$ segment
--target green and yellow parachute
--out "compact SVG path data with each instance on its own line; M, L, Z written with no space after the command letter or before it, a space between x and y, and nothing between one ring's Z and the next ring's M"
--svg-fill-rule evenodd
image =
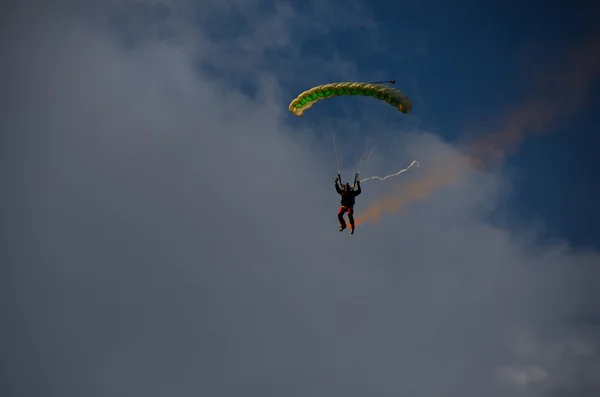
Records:
M302 93L290 103L289 108L290 112L299 117L303 116L304 111L310 108L317 102L324 99L345 95L353 96L354 95L369 96L379 100L386 101L389 105L393 106L403 113L407 113L411 111L412 107L412 100L402 92L400 90L381 84L358 82L342 82L338 83L331 83L314 87Z

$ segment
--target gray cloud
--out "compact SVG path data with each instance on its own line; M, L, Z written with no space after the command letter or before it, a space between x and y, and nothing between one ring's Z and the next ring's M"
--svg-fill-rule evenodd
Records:
M123 30L109 30L109 3L96 3L93 13L44 9L36 18L17 18L6 29L12 39L3 46L3 75L9 79L3 93L6 175L3 290L6 333L2 340L4 395L85 396L161 395L298 395L540 396L591 395L599 390L598 337L589 326L572 327L565 319L593 308L593 281L598 275L598 253L571 252L565 244L540 247L531 243L535 230L509 231L488 225L483 219L511 185L499 175L470 172L462 183L408 208L402 215L359 228L354 236L338 233L335 215L338 202L332 187L332 172L321 153L311 149L311 136L298 137L286 123L288 98L283 95L275 69L255 73L257 91L254 99L198 67L203 61L244 66L259 65L261 54L245 46L295 45L289 41L289 9L265 27L253 20L243 38L214 38L190 24L172 2L169 17L148 13L135 31L136 45L123 46ZM389 147L370 163L371 170L388 170L417 157L425 168L436 155L459 155L435 136L424 132L399 138L394 158ZM357 211L386 186L372 182L358 202ZM170 36L156 36L152 24L169 27ZM418 170L405 178L418 178Z

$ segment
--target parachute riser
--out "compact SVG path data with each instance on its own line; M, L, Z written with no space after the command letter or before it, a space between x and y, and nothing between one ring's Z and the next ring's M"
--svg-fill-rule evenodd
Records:
M351 187L353 189L355 188L359 179L359 173L356 173L354 179L354 181ZM343 186L343 182L342 181L341 176L338 172L338 179L340 186Z

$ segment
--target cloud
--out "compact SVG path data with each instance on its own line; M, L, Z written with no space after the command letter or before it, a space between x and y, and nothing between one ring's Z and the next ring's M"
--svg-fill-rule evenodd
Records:
M213 38L204 24L193 24L191 3L164 3L169 15L99 2L70 12L41 10L34 22L23 13L6 28L12 40L3 46L3 75L10 77L2 94L6 170L3 236L6 243L3 311L7 330L2 340L4 395L253 395L478 395L497 396L521 392L528 396L551 396L598 389L597 333L586 326L575 330L562 319L589 308L597 275L598 253L570 252L567 245L538 248L523 234L486 225L482 215L496 205L510 181L461 162L464 184L445 188L412 205L403 217L385 217L380 224L361 226L353 237L336 231L337 200L325 159L287 123L287 101L282 75L304 69L309 60L285 61L299 69L271 67L258 72L247 66L264 64L264 48L300 45L287 39L296 27L290 8L282 7L267 19L254 9L243 36ZM373 164L384 165L419 154L423 164L434 158L462 159L458 151L428 133L399 137L397 158L377 157ZM136 39L125 46L123 29L109 23L111 17L136 18L140 25L127 24ZM356 209L360 214L380 194L366 188ZM229 75L214 74L202 67L207 63L228 66ZM249 74L258 82L251 94L239 86ZM225 12L229 3L219 2L197 12ZM518 371L525 371L530 382L520 385L510 381ZM426 168L406 177L417 185ZM160 26L170 34L155 35Z
M509 367L503 367L498 370L499 376L503 378L507 381L515 384L519 386L526 386L530 384L537 383L544 381L548 376L547 372L543 369L535 366L528 366L519 368Z

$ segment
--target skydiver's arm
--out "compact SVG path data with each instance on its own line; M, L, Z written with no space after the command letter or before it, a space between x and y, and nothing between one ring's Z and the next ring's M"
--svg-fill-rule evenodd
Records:
M335 186L336 192L341 195L342 193L342 192L336 180Z
M361 190L360 181L357 181L357 190L355 192L355 196L357 196L361 194Z

